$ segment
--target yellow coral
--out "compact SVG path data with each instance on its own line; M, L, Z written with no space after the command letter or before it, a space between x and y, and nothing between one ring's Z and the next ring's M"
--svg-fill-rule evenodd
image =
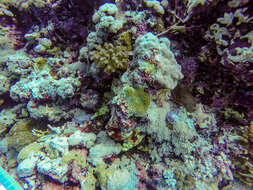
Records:
M33 67L36 72L38 72L44 68L47 67L49 67L47 62L47 58L40 57L35 59L34 60Z
M31 135L38 137L42 137L48 135L50 132L48 129L44 131L42 130L36 129L32 129L31 133L33 134Z
M0 48L3 49L11 48L12 43L12 39L10 37L9 32L11 29L12 28L1 26L0 27Z
M62 159L63 164L66 164L72 160L75 160L78 166L83 167L81 168L85 168L87 164L86 163L86 157L85 159L84 154L82 150L73 150L71 151L66 154L65 153Z
M105 72L114 72L118 70L123 70L127 69L129 60L128 52L128 47L123 45L118 41L114 41L114 43L105 43L103 47L101 45L97 45L96 44L95 49L92 53L92 58L94 61L98 66L98 67L103 68Z
M126 46L128 51L131 51L132 49L132 37L130 31L125 31L127 32L123 32L119 35L119 39L124 42L124 43Z
M14 0L16 1L12 0L2 0L1 3L6 6L11 7L11 6L19 9L20 10L24 10L30 8L32 6L39 8L43 8L46 5L52 2L54 0Z
M251 121L249 127L249 139L252 144L253 142L253 121Z
M125 139L123 144L122 145L122 149L123 151L127 151L136 146L140 144L145 136L142 134L140 134L139 130L135 129L134 128L133 133L129 138Z
M97 166L96 169L95 173L96 173L98 180L102 187L106 187L107 185L107 181L109 176L113 175L113 174L115 171L116 170L112 167L108 167L104 164L101 164Z
M4 99L0 99L0 106L4 103Z
M85 189L94 190L96 189L96 182L97 180L93 174L94 173L94 169L90 169L88 172L87 177L86 176L85 180L82 181L81 185L81 189Z

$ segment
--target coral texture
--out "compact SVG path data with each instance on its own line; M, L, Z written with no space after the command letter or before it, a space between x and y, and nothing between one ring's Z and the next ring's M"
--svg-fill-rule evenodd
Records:
M253 3L249 0L114 0L96 0L92 1L74 0L0 0L0 164L26 190L68 189L77 190L200 190L234 189L238 180L242 181L240 189L252 189L253 181L253 42Z

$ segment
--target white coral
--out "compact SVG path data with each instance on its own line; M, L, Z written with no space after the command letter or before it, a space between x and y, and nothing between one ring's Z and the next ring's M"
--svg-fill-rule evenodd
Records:
M173 54L170 50L170 43L168 39L167 38L163 38L159 39L154 35L151 33L146 33L145 35L141 36L136 40L135 47L136 47L134 52L136 58L135 62L140 62L146 59L146 57L153 57L155 61L155 69L153 75L154 80L160 84L163 88L169 89L173 89L177 86L177 81L183 78L183 76L181 72L181 66L177 64L177 63Z

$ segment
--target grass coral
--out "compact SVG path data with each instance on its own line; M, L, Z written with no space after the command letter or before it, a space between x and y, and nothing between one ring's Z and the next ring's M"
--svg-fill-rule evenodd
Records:
M118 70L123 70L127 69L129 60L128 51L129 53L128 47L123 45L118 41L114 41L114 43L105 43L103 46L99 45L95 45L95 49L92 53L92 58L99 68L104 68L104 71L107 72L114 72Z
M93 119L94 118L101 116L102 116L108 113L109 111L108 107L105 105L103 105L103 106L99 108L97 112L93 115Z
M145 115L148 109L150 102L151 99L149 93L144 91L144 89L142 88L135 88L137 89L128 86L124 88L124 92L130 113L131 113L137 116L141 116L140 117Z

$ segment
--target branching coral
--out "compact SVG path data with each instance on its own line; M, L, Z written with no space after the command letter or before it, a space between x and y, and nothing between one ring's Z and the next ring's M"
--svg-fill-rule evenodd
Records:
M187 12L188 14L192 13L192 10L199 5L203 5L209 1L205 0L185 0L187 5Z
M156 1L150 0L143 0L144 4L148 7L153 9L156 13L163 15L165 11L164 10L164 9L160 3L161 2L154 0Z
M34 0L36 1L32 0L19 0L15 1L9 0L3 0L1 3L10 7L14 7L19 9L21 10L25 10L31 7L32 6L34 6L38 8L41 8L52 2L52 0Z
M114 43L105 43L103 46L99 45L95 45L95 50L91 53L93 54L92 59L98 66L98 67L103 68L105 72L115 72L118 70L126 70L127 67L129 62L128 47L123 45L118 41L114 41Z

